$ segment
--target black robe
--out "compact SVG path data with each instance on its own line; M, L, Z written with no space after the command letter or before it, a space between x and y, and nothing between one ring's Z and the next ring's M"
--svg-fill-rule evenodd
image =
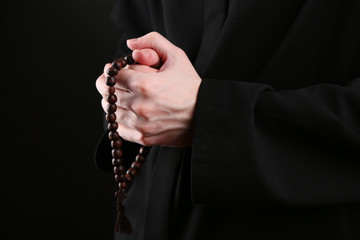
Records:
M194 135L192 147L185 148L153 147L143 168L134 183L125 202L127 212L134 228L133 235L115 235L120 239L174 240L221 239L360 239L360 168L360 0L354 0L200 0L164 0L140 1L118 0L111 15L122 34L117 57L124 56L129 52L125 44L125 39L139 36L156 30L186 52L202 79L196 106ZM106 134L97 147L96 158L99 168L112 172L110 143ZM127 142L123 148L125 161L132 162L139 146Z

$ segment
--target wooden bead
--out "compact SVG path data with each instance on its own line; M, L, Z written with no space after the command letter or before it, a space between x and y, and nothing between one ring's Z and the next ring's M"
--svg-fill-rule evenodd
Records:
M124 68L127 64L127 60L124 58L120 58L119 60L123 66Z
M119 177L119 175L115 175L114 178L116 182L117 183L121 183L122 182ZM115 195L116 197L116 194Z
M123 157L122 156L122 150L120 149L113 149L112 152L112 157L117 158Z
M125 172L124 168L121 166L119 167L114 167L114 173L115 175L119 175L119 176L124 174Z
M125 174L126 181L130 183L134 180L133 176L129 174Z
M134 177L137 175L137 170L134 168L130 167L127 171L126 174L128 174Z
M110 103L116 103L117 99L116 95L114 94L109 94L107 98L107 102Z
M117 183L121 183L125 181L126 181L125 175L123 174L121 175L115 175L115 180Z
M122 166L122 159L120 158L113 158L112 160L112 164L114 167L118 167Z
M136 161L134 161L131 166L131 168L133 168L137 170L139 170L142 166L142 164L140 162Z
M106 85L109 86L114 86L116 83L116 78L112 76L107 76L106 79Z
M119 139L117 139L111 142L111 146L116 149L120 148L122 145L122 141L119 137Z
M145 161L147 159L142 155L138 154L135 159L137 161L141 163L142 165Z
M113 59L112 66L112 67L118 70L118 71L121 70L122 67L120 65L118 60L116 58L114 61Z
M109 76L113 77L117 75L118 71L117 69L113 67L109 67L106 72Z
M127 66L123 64L119 59L115 59L114 61L113 59L112 66L118 70L120 70L124 67Z
M125 58L127 62L127 64L129 64L130 65L135 63L134 58L133 60L132 54L130 54L125 57Z
M108 90L109 95L116 93L115 92L115 87L109 87Z
M113 141L119 138L119 135L117 131L110 131L108 135L108 138L112 141Z
M149 150L149 147L142 146L139 151L139 152L141 155L145 155L148 154Z
M116 104L112 103L111 103L107 105L107 111L108 113L112 113L116 112L117 108Z
M107 122L112 123L116 121L116 114L114 113L108 113L107 115L106 113L106 118Z
M118 123L116 122L110 122L109 124L108 122L108 127L107 127L109 131L116 131L118 128Z
M120 189L124 189L124 191L127 187L127 183L128 182L124 181L120 183L119 182L119 187Z

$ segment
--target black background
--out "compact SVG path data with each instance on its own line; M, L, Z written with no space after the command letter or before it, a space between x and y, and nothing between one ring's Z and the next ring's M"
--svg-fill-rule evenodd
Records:
M112 239L115 214L114 193L116 186L112 174L103 172L96 168L93 158L96 144L103 132L103 115L100 102L101 98L96 89L95 82L98 76L102 73L104 64L112 60L115 55L119 34L110 18L110 13L115 0L78 0L42 1L11 1L2 7L2 73L1 80L2 98L1 103L2 121L1 194L2 206L0 239L27 239L31 237L35 239Z

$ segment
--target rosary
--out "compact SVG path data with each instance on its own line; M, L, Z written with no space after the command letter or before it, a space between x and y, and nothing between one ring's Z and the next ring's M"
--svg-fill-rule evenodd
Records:
M108 104L107 109L106 119L108 123L108 128L109 132L108 137L111 141L112 153L112 164L114 168L115 180L118 185L118 189L115 193L116 201L116 207L117 215L114 230L116 232L131 234L133 230L130 221L126 216L123 201L127 196L127 194L135 177L138 173L145 161L150 148L145 146L141 147L138 154L133 162L132 161L131 167L126 170L123 165L122 158L122 141L118 132L117 133L118 126L115 113L117 109L116 103L117 99L115 92L116 76L120 70L128 65L136 63L130 54L124 58L116 59L112 62L112 66L107 69L106 85L109 87L107 100Z

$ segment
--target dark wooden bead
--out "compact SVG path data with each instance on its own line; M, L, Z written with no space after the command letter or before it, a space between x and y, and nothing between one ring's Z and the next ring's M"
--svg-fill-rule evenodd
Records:
M128 65L129 64L130 65L135 63L134 58L133 60L132 54L128 54L130 55L127 55L125 59L126 59Z
M116 112L117 108L116 104L111 103L107 105L107 111L108 113L112 113Z
M117 99L116 95L114 94L109 94L107 98L107 102L110 103L116 103Z
M116 114L114 113L108 113L107 115L106 113L106 118L107 122L112 123L116 121Z
M112 77L116 76L118 72L118 70L117 69L113 67L109 67L107 70L107 74Z
M124 68L127 64L127 60L124 58L120 58L119 60L123 66Z
M112 151L112 155L114 158L118 158L122 157L122 150L120 149L113 149Z
M117 131L110 131L108 135L108 138L112 141L113 141L119 138L120 137Z
M118 128L118 123L116 122L112 122L108 123L108 130L111 131L116 131Z
M139 151L140 154L144 156L148 154L149 150L149 147L142 146Z
M125 181L121 181L123 182L119 183L119 188L122 189L126 190L127 186L127 182Z
M119 183L121 183L122 182L119 175L115 175L114 177L116 182Z
M129 174L125 174L126 181L130 183L134 180L134 177L133 176Z
M118 71L122 70L120 69L123 68L122 64L118 59L114 59L116 60L113 60L112 65L112 67L118 70Z
M114 86L116 83L116 78L112 76L107 76L106 79L106 85L109 86Z
M125 181L126 181L125 175L123 174L121 175L115 175L115 180L117 183L121 183Z
M122 164L122 159L120 158L113 158L112 161L112 165L115 167L120 167Z
M137 161L141 163L142 164L145 162L146 158L145 156L138 154L135 159Z
M119 70L120 70L126 66L127 65L122 64L124 63L118 59L115 59L112 63L112 65L113 67L118 69Z
M108 90L109 95L116 93L115 92L115 87L109 87Z
M119 167L114 167L114 173L115 175L119 175L119 176L124 174L125 172L124 168L121 166Z
M112 148L119 149L117 148L121 148L122 144L122 140L120 139L121 138L117 139L111 142L111 144Z
M127 171L126 174L128 174L134 177L137 175L137 170L134 168L130 167Z
M141 169L142 165L140 162L136 161L134 161L131 166L131 168L133 168L137 170Z

